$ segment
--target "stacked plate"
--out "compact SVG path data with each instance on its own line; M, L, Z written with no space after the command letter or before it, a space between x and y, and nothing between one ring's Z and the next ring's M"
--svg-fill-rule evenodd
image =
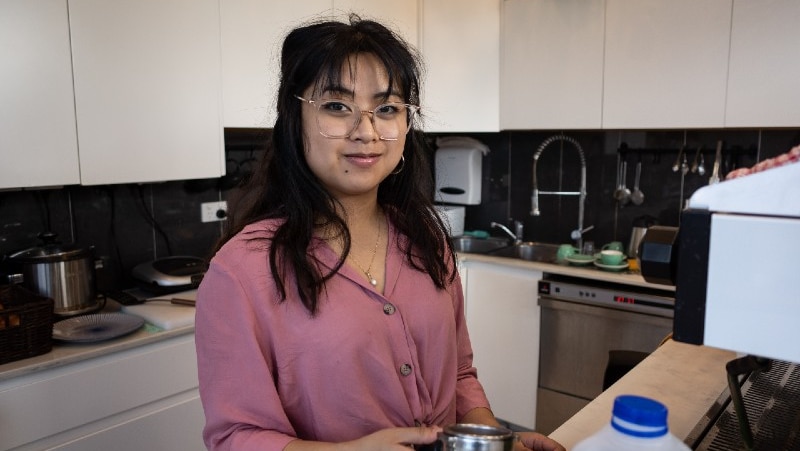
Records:
M573 254L566 257L565 256L565 260L571 264L578 266L584 266L591 265L595 261L595 257L590 255L580 254Z
M621 271L629 268L628 257L623 255L623 260L618 264L614 265L604 264L601 259L601 253L596 253L593 257L593 264L597 267L604 270L611 271Z

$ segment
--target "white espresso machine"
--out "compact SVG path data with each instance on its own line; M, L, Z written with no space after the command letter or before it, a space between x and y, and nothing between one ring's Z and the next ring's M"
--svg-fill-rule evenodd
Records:
M693 449L800 449L800 347L800 292L795 284L800 276L800 194L800 161L703 187L693 195L682 215L674 251L675 308L673 338L677 341L737 351L738 357L726 364L727 388L713 404L685 441ZM692 362L675 362L688 365Z

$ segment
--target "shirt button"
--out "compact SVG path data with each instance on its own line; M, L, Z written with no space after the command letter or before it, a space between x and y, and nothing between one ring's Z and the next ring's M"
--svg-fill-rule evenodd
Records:
M400 372L403 376L407 376L411 374L412 370L412 368L410 364L403 364L400 368Z
M383 312L387 315L391 315L395 313L396 309L391 303L388 303L383 306Z

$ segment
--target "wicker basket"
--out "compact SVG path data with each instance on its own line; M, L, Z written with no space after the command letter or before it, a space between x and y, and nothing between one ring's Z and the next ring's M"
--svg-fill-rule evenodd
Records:
M6 363L47 353L52 349L52 334L54 301L50 298L39 296L17 285L0 286L0 364Z

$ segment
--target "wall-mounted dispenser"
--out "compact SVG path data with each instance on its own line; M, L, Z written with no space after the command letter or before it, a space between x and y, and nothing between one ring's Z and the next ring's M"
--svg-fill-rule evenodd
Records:
M436 139L438 148L435 154L435 169L436 189L435 202L464 205L476 205L481 203L482 161L482 157L490 151L487 146L479 141L466 137L445 137Z

